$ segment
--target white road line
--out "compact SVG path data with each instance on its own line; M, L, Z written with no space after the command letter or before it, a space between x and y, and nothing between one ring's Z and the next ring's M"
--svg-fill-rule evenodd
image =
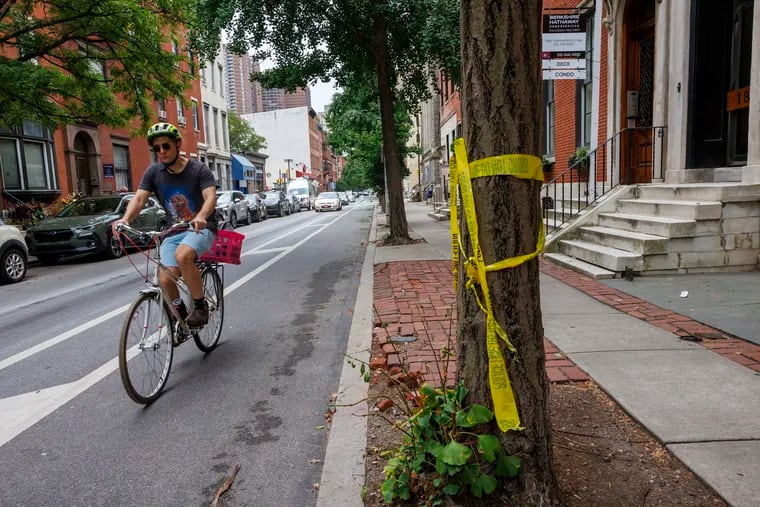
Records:
M128 309L129 305L125 305L103 315L36 345L32 347L0 361L0 370L1 370L44 350L68 339L123 313Z
M241 257L252 255L261 254L275 253L280 252L286 250L291 247L280 247L282 248L260 249L255 249L249 250L241 254Z
M118 369L118 357L112 359L77 381L11 397L0 400L0 447L68 402L91 387L114 371ZM125 305L85 324L79 326L58 336L0 362L0 369L4 368L99 324L125 311L129 305ZM347 212L322 226L295 244L247 274L236 282L225 288L224 295L228 295L249 281L270 266L303 244L324 229L346 216ZM130 358L134 353L134 346L130 351Z

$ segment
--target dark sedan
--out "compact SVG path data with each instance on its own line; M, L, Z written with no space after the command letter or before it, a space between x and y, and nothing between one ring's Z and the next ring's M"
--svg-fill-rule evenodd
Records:
M255 222L259 222L267 219L267 209L265 203L265 195L261 193L256 193L252 194L245 194L245 197L249 204L249 209Z
M280 216L289 215L291 211L291 204L284 192L276 190L272 190L264 192L265 198L265 202L268 215L273 215Z
M53 264L62 258L102 253L109 258L121 257L124 252L118 240L113 237L111 229L112 223L123 216L129 201L133 198L133 194L116 196L90 197L76 200L67 206L54 217L45 219L28 229L25 237L29 250L29 254L35 256L44 264ZM133 227L146 231L161 230L165 228L168 222L166 213L154 198L150 197L141 211L132 222Z

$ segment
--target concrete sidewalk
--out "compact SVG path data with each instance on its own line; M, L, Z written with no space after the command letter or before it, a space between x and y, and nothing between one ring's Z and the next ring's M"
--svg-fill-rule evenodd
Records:
M760 356L758 316L760 273L712 274L707 279L693 279L697 276L636 278L634 282L614 280L606 284L541 260L541 299L547 351L547 372L551 381L583 379L587 373L607 393L730 504L738 506L760 506ZM384 233L384 216L376 213L364 270L360 290L374 284L356 304L374 305L381 321L392 324L373 333L414 334L440 347L446 344L455 321L453 302L443 287L451 287L449 222L437 222L426 215L431 208L421 203L406 203L407 218L412 236L424 238L424 243L399 247L374 247L373 242ZM332 428L318 505L356 505L364 467L359 465L364 448L348 453L331 454L336 433L343 438L349 431L367 431L344 409L349 425ZM407 347L407 365L424 371L431 352L420 345ZM362 342L357 348L370 355L372 317L362 314ZM356 463L353 471L335 469L337 459ZM679 295L690 286L690 300ZM388 366L399 358L386 355ZM442 376L451 379L454 368ZM723 310L715 312L716 300Z

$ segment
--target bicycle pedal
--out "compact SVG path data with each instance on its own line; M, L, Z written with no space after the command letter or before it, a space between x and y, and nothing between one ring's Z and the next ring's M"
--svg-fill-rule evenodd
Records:
M178 332L175 336L174 343L173 341L173 346L176 347L180 345L189 339L191 335Z

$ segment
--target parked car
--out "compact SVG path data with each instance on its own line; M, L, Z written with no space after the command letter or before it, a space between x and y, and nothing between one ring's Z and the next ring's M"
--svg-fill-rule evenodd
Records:
M314 207L315 211L317 212L333 210L342 210L342 203L340 198L336 192L321 192L317 197Z
M27 269L28 251L23 235L19 229L11 225L5 225L1 219L0 222L0 282L5 283L13 283L20 282L25 277Z
M128 203L135 195L130 193L117 196L89 197L76 200L64 208L54 217L45 219L28 229L25 237L29 250L29 254L35 256L44 264L54 264L62 257L78 256L102 253L109 258L116 258L123 255L122 243L112 235L111 224L123 216ZM153 197L149 197L144 207L132 222L131 226L144 231L164 230L168 223L166 212Z
M267 219L268 215L266 210L265 197L262 193L255 193L253 194L245 194L245 197L249 205L249 210L252 216L254 222L259 222Z
M288 200L290 207L290 212L292 213L301 212L301 204L300 200L298 196L294 194L287 194L286 196Z
M284 192L277 190L264 191L267 214L279 216L289 215L291 208L290 202L287 198Z
M249 213L249 205L242 192L238 191L216 191L217 200L216 207L218 217L221 216L223 220L230 223L232 228L236 228L241 221L251 224L251 217Z
M336 192L338 196L340 199L342 205L349 205L350 202L348 196L346 192L341 191L337 192Z
M287 194L291 197L294 193L300 202L300 208L304 208L308 210L312 208L317 195L317 190L310 180L306 178L297 178L288 183Z

